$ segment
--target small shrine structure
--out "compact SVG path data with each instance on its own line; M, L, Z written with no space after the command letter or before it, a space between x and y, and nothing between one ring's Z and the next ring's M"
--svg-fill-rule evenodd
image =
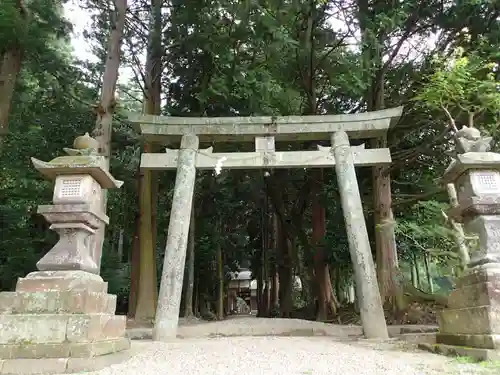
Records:
M252 272L246 268L242 268L235 272L229 272L230 279L228 285L226 299L225 301L226 311L231 314L232 312L241 313L238 309L237 298L241 298L246 303L249 308L249 310L252 314L257 312L258 308L257 296L258 284L257 279L253 278ZM298 291L302 290L302 286L300 277L294 275L293 286ZM270 283L270 280L262 280L262 287L264 290L266 283ZM267 294L269 306L271 299L270 293ZM279 280L276 280L277 287L279 288Z
M144 153L141 157L141 168L153 170L177 170L158 304L153 331L153 339L167 341L176 337L181 297L196 170L244 169L307 168L321 168L334 167L336 171L352 261L356 266L355 277L364 334L367 338L387 338L388 334L377 281L355 170L355 166L387 166L392 162L389 148L368 149L363 146L350 146L350 140L355 139L368 141L385 135L392 124L397 122L402 113L402 107L358 114L338 115L258 117L224 117L212 118L176 117L133 114L129 115L129 122L136 125L148 143L175 148L166 148L164 153ZM281 151L276 149L276 142L326 141L332 142L330 147L318 147L317 151ZM216 153L212 149L222 142L252 142L256 146L253 152Z

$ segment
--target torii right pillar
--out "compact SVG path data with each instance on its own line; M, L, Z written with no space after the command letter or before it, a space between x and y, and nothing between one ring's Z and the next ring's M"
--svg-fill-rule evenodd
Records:
M464 127L456 135L456 157L445 172L444 183L454 183L457 191L459 206L451 210L450 216L463 223L467 237L477 237L477 247L472 248L471 260L465 274L456 282L456 289L449 295L448 308L440 312L438 319L440 328L434 350L447 354L467 356L481 360L500 359L500 154L489 152L491 138L482 137L477 129Z
M355 169L352 152L347 132L339 131L331 136L332 151L335 158L335 166L349 245L350 254L354 267L356 290L358 296L364 336L369 339L388 339L388 333L371 250Z

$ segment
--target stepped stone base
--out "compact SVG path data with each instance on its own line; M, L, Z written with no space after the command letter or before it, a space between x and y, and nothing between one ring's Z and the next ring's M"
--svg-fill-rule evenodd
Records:
M51 374L74 373L90 371L96 371L114 364L122 362L130 358L130 354L128 350L106 355L89 358L51 358L29 359L18 359L0 360L0 374L5 375L30 375L41 374L45 375Z
M440 333L436 335L436 342L439 343L452 345L459 346L480 348L489 349L500 350L500 335L496 334L481 334L476 335L466 334L448 334Z
M91 371L123 360L128 357L130 342L125 336L126 316L115 316L116 296L107 294L107 285L99 276L81 271L48 271L33 273L19 280L15 292L0 293L0 374L44 374L86 371Z
M438 314L438 318L440 329L436 337L436 349L446 353L451 353L455 352L462 356L466 352L471 356L480 360L484 358L495 358L500 357L500 269L496 267L488 268L479 268L472 270L458 281L456 289L449 296L449 308L445 309Z

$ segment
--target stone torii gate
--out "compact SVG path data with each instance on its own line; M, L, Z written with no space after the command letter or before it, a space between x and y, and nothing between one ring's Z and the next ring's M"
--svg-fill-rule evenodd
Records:
M387 338L388 336L356 175L354 166L380 166L392 163L389 148L365 149L364 145L350 147L350 139L372 139L385 135L391 125L397 122L402 113L402 107L358 114L340 115L269 117L221 117L215 118L175 117L129 114L129 122L138 125L145 141L179 149L166 149L166 153L144 153L141 157L141 168L153 170L177 169L158 304L153 332L153 339L164 341L176 337L183 281L189 227L196 173L196 169L231 168L236 169L311 168L335 167L337 176L352 262L360 267L355 267L355 277L365 338ZM331 147L318 147L318 151L278 151L275 147L275 141L320 141L331 140ZM255 142L255 152L215 153L212 147L201 149L200 144L208 145L223 142Z

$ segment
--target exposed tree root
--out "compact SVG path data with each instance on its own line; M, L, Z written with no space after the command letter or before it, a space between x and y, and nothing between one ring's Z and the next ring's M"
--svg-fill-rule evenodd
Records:
M408 304L413 302L424 303L432 303L446 307L448 304L448 296L441 294L432 294L426 293L416 288L409 282L404 282L404 294Z

